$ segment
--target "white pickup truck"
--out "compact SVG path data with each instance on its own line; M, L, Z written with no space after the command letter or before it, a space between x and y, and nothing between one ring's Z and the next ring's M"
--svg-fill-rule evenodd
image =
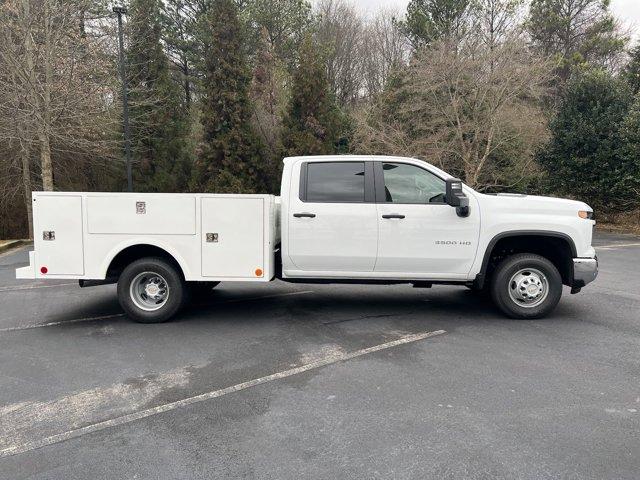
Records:
M284 159L280 196L262 195L34 192L33 197L35 249L30 254L30 265L16 270L17 279L79 279L80 287L116 282L120 305L132 319L142 322L162 322L172 317L194 292L209 289L223 281L269 282L275 278L290 282L313 283L407 283L426 288L434 284L453 284L490 292L495 304L510 318L538 318L550 313L560 299L565 284L575 293L597 277L598 262L592 245L593 209L579 201L513 194L481 195L438 168L417 159L381 156L305 156Z

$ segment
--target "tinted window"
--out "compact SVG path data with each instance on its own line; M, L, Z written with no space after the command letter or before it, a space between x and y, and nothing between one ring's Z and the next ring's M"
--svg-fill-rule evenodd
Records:
M326 163L308 163L307 168L307 186L306 201L311 202L363 202L365 189L364 162L328 162Z
M384 163L383 167L385 187L385 196L386 202L397 203L417 204L436 203L444 203L445 181L425 170L414 165L404 164Z

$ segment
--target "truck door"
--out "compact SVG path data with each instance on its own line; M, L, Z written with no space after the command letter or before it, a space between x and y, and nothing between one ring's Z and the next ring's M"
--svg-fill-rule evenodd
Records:
M300 182L291 186L288 226L288 252L290 260L298 270L320 272L372 272L376 261L378 234L378 225L373 186L373 162L357 161L321 161L302 163L300 169Z
M455 209L444 202L445 181L431 172L417 165L398 162L375 162L375 172L379 229L379 248L375 272L417 273L424 276L443 277L453 274L467 275L475 258L480 225L479 210L472 205L469 217L459 217Z

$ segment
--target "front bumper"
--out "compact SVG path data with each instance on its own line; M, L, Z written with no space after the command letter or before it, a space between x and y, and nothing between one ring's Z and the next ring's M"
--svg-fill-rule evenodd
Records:
M597 257L593 258L573 258L573 281L572 288L581 288L594 281L598 274L598 262Z

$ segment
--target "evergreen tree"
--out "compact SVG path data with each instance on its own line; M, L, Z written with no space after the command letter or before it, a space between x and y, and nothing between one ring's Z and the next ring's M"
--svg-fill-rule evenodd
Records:
M640 93L640 43L636 47L631 50L630 55L631 57L629 62L625 68L623 73L624 77L629 84L634 94Z
M283 61L276 55L269 39L267 30L263 29L259 45L255 57L250 93L252 112L251 120L254 129L264 147L264 164L267 168L267 180L269 184L269 191L277 191L279 187L282 162L281 156L282 150L281 139L282 119L287 105L288 95L286 89L289 76Z
M259 44L266 41L271 51L289 67L293 67L299 45L312 21L311 4L308 0L245 0L244 7L252 33L249 39L249 44L259 48Z
M632 210L640 206L640 93L637 93L629 113L624 121L622 125L621 134L622 143L621 144L620 161L615 170L611 175L616 177L617 190L621 195L616 201L614 210Z
M532 0L527 25L533 44L543 55L555 57L559 64L558 75L563 83L568 80L575 66L586 63L603 67L608 66L612 59L623 51L626 39L617 32L614 18L610 11L610 0Z
M194 94L194 84L199 73L196 67L198 60L197 42L195 36L199 19L202 13L202 4L197 0L162 0L161 5L161 18L163 26L163 38L169 58L175 69L174 79L180 86L183 92L186 107L190 107Z
M187 187L191 162L186 138L188 134L188 124L187 113L177 86L170 78L168 61L162 47L159 0L132 0L129 12L129 48L127 54L127 71L129 79L131 107L131 128L134 159L134 186L135 190L171 192L182 191Z
M318 48L314 43L311 36L307 35L301 45L299 53L299 63L293 75L290 104L283 122L282 139L285 154L289 156L300 155L327 154L337 153L345 150L347 145L346 135L348 127L347 119L337 106L334 98L330 92L324 63Z
M441 39L462 34L465 16L468 12L471 2L470 0L410 0L404 20L398 22L399 27L405 34L415 48L431 44Z
M594 207L612 211L620 207L620 200L630 194L630 181L639 177L638 161L629 161L629 155L624 155L624 144L633 137L632 128L634 120L629 120L628 133L624 134L622 129L632 101L631 93L625 82L602 70L588 70L572 79L568 84L566 94L556 117L551 123L552 137L549 144L539 153L539 161L549 174L550 185L557 193L573 196L589 203Z
M233 0L212 0L206 19L205 69L202 106L203 145L192 176L192 188L209 191L236 193L251 193L267 189L266 170L262 156L262 146L251 125L251 109L248 92L251 76L243 46L243 28L239 19L236 5Z

